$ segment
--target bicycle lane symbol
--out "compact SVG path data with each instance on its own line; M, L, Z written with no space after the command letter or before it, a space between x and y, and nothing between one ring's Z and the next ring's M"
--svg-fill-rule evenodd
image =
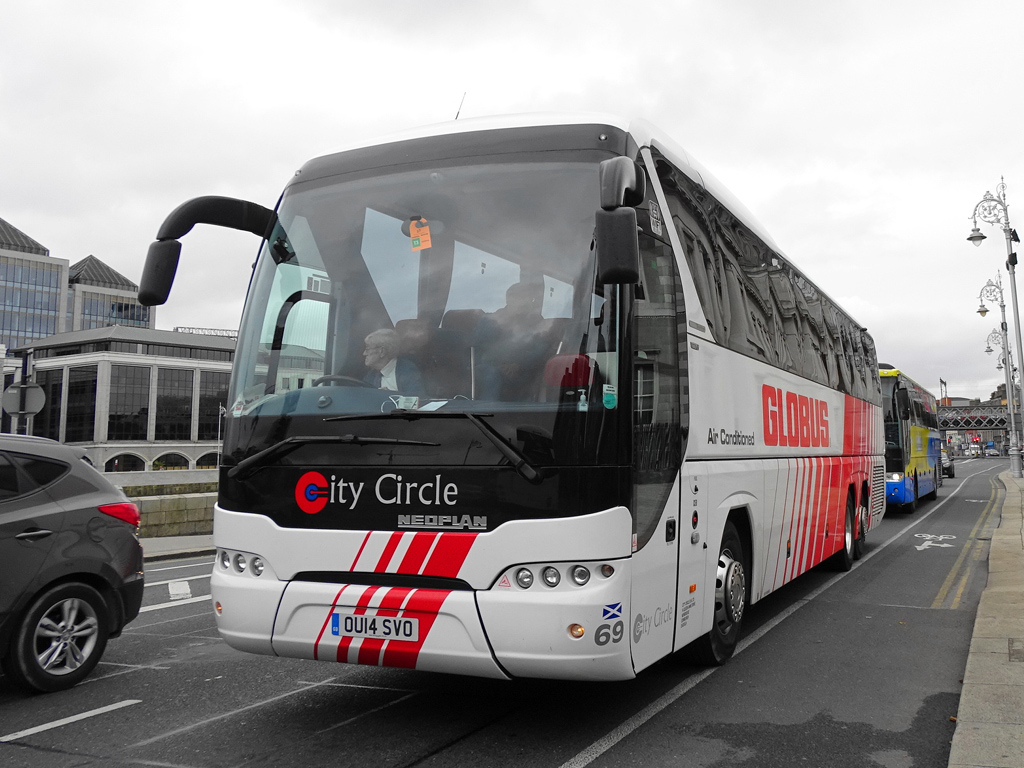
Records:
M922 551L928 548L935 547L952 547L956 545L943 542L944 540L957 538L953 535L938 535L918 533L914 535L917 538L926 539L923 543L915 547L918 551Z

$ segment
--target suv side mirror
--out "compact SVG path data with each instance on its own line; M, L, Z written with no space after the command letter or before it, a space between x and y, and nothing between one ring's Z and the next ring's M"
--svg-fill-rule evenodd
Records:
M635 206L643 202L646 191L646 178L641 168L629 158L620 156L603 161L599 167L599 177L601 210L597 211L595 218L596 233L597 282L604 284L629 284L639 282L639 249Z

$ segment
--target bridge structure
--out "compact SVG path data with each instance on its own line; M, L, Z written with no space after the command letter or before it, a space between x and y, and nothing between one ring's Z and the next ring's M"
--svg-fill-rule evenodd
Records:
M991 406L973 405L971 406L938 406L938 421L939 429L944 431L965 430L996 430L1008 433L1009 421L1006 406Z

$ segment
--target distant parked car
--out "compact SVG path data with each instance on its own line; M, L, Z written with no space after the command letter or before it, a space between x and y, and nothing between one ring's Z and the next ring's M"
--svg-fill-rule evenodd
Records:
M947 477L951 478L955 477L955 462L954 458L946 448L941 448L941 454L942 474Z
M9 681L26 690L48 692L69 688L84 679L97 666L109 638L119 636L124 626L139 614L144 586L142 549L138 539L139 509L87 461L84 451L41 438L0 434L0 664Z
M1001 454L998 450L992 447L986 447L984 452L986 457L997 457Z

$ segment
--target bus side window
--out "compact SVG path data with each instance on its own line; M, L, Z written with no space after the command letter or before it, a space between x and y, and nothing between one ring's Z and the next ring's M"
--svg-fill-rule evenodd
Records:
M642 548L656 531L681 463L688 418L683 392L685 388L685 318L679 272L670 245L642 233L640 238L643 291L638 291L634 306L634 354L634 430L633 441L636 482L634 492L634 530L637 535L637 549Z

